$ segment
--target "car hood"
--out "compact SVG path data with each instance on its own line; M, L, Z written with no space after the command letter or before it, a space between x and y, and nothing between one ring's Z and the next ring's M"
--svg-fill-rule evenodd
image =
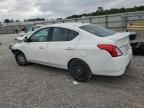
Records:
M29 33L25 33L22 35L20 35L14 39L22 41L24 38L30 36L32 32L27 32Z
M21 41L27 36L21 36L23 37L19 36L14 39Z

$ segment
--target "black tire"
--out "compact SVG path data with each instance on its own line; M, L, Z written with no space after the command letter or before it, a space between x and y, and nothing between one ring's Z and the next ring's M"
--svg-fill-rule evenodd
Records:
M16 54L15 56L16 62L19 64L17 65L23 66L27 66L29 63L26 58L24 54L20 52Z
M86 82L87 81L91 78L92 74L90 69L88 65L84 62L81 60L77 59L72 61L71 62L69 66L69 70L71 73L71 74L75 80L82 82Z

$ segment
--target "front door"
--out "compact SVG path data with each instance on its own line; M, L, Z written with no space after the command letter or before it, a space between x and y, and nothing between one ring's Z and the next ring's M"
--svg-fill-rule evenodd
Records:
M29 39L29 41L31 42L27 43L27 51L28 59L35 62L40 62L44 63L47 62L47 53L46 55L47 51L46 53L48 42L48 38L49 28L46 28L42 29L34 33Z

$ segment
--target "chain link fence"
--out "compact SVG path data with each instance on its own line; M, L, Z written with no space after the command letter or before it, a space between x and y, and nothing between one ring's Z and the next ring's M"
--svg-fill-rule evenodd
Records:
M16 33L16 31L20 31L22 29L26 27L33 26L39 24L43 24L47 25L48 24L65 23L69 23L78 22L89 23L98 24L107 28L115 30L122 31L127 29L127 25L132 22L143 21L144 21L144 11L140 11L142 12L133 12L118 14L108 15L98 16L94 16L82 18L71 19L67 19L59 21L45 21L29 22L24 22L12 23L1 26L0 27L0 34L7 34Z

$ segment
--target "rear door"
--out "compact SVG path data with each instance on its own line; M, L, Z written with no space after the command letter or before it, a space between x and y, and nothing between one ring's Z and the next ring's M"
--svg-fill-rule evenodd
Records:
M72 30L66 29L67 28L62 28L54 27L53 29L52 27L51 40L48 44L47 50L48 60L49 64L62 67L65 67L66 65L67 59L68 61L70 57L71 58L74 55L75 49L79 40L78 36L79 34L79 33Z

